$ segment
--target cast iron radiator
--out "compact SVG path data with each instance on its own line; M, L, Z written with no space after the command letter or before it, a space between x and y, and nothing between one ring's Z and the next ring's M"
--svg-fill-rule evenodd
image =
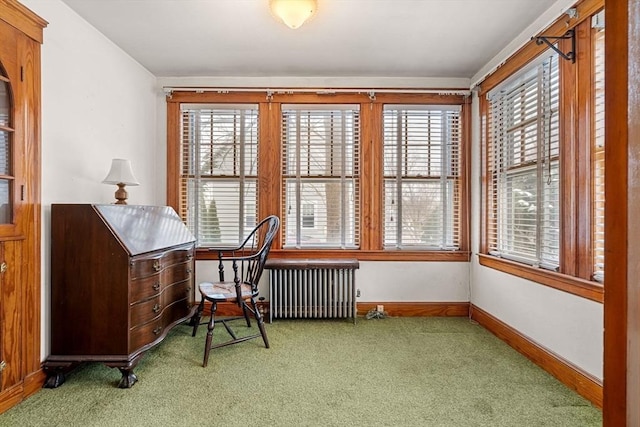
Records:
M359 268L359 262L354 259L340 259L336 260L326 259L313 260L303 259L276 259L267 261L265 268L269 270L269 285L270 289L269 306L269 318L270 322L275 318L352 318L355 324L357 313L355 278L355 270Z

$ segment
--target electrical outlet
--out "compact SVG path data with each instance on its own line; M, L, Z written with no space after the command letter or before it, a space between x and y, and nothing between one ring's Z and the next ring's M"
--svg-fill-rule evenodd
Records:
M384 305L379 304L376 309L377 311L382 313L383 311L384 313Z
M361 297L361 294L360 289L357 289L356 293L356 297Z

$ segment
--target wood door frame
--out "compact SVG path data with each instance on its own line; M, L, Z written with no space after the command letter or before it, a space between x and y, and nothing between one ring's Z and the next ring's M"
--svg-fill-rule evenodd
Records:
M640 74L636 66L640 61L640 0L618 0L605 3L606 20L614 25L607 25L605 56L606 82L605 107L606 138L605 169L614 173L607 173L605 188L606 199L605 206L605 263L606 267L604 315L604 383L603 425L607 427L640 426L640 312L640 225L637 220L629 220L640 216L640 178L634 170L640 159Z

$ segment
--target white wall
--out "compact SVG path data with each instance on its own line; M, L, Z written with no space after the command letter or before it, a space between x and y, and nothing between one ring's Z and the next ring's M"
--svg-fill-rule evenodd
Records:
M361 292L357 302L469 302L469 263L463 262L388 262L360 261L360 267L356 272L356 286ZM217 261L198 261L196 267L196 283L215 280L218 276ZM268 299L268 282L264 273L260 286L261 295Z
M603 356L603 305L586 299L480 265L478 259L480 228L480 197L481 191L479 101L474 95L472 110L473 121L471 190L472 198L472 255L470 279L471 293L470 302L504 322L538 344L570 362L584 371L602 380Z
M21 0L23 4L50 23L44 31L44 43L42 47L42 211L43 219L42 242L43 251L42 264L42 357L49 354L49 291L50 207L52 203L113 203L116 186L101 184L109 169L112 158L129 158L140 186L128 188L130 204L154 204L164 202L158 199L157 164L155 156L158 151L156 133L156 78L59 0Z

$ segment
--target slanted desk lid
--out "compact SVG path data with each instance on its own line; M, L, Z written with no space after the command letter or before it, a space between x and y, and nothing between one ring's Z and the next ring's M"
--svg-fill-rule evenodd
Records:
M167 206L114 205L94 205L95 208L123 245L132 256L188 243L195 242L195 238L172 208Z

